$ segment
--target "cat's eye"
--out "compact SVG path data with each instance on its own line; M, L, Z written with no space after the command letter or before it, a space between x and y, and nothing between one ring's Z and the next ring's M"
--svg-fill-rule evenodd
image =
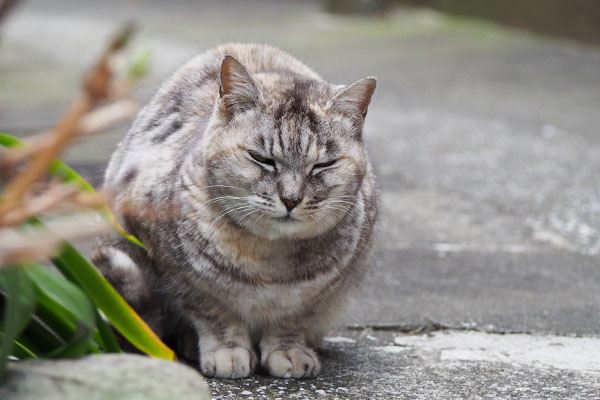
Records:
M318 171L327 167L331 166L337 162L337 160L335 159L327 162L326 162L315 164L314 165L311 172L312 173L320 172Z
M276 165L274 160L267 158L264 157L254 152L249 151L249 155L256 161L259 163L270 166L274 168L275 168Z
M337 160L332 160L327 162L316 164L315 163L314 168L323 168L328 167L334 164Z

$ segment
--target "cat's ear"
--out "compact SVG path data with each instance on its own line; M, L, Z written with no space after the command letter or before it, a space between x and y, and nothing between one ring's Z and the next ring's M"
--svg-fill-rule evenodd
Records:
M373 77L368 77L359 80L346 87L332 99L330 109L330 111L340 113L362 122L366 116L371 99L377 85L377 80Z
M227 115L231 116L238 112L240 112L256 106L259 98L259 92L255 83L244 66L236 59L227 54L222 61L220 72L220 82L219 95L221 103Z

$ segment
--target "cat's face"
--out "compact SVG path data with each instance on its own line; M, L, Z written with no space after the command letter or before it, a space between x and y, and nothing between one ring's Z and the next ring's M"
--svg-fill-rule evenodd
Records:
M295 77L270 76L258 74L252 79L238 62L233 59L228 66L226 57L222 71L222 84L221 95L207 132L203 155L211 202L219 210L221 218L227 218L255 234L269 239L288 238L304 238L317 235L333 227L347 214L351 214L367 165L367 156L361 136L362 124L368 103L375 87L375 80L371 78L362 80L347 88L334 88L323 82L307 82Z

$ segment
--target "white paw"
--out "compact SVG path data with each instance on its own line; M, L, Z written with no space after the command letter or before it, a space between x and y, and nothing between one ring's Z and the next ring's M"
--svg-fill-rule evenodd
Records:
M200 358L200 365L201 371L205 376L210 377L233 379L244 378L250 376L254 371L257 361L256 354L252 351L242 347L235 347L233 348L220 348L213 352L201 353Z
M287 350L275 350L267 357L263 364L270 375L278 377L289 378L312 378L317 376L320 372L321 367L317 356L313 350L306 348L295 347Z

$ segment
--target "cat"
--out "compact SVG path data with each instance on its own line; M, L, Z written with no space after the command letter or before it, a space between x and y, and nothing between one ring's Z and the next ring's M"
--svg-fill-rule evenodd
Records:
M259 364L267 374L278 377L309 378L317 376L322 366L314 349L368 269L377 214L377 193L373 169L362 137L363 124L377 83L374 77L363 78L347 86L330 84L294 57L274 47L256 44L226 44L208 51L191 60L162 85L148 105L144 107L111 158L105 176L105 188L114 194L110 204L125 228L147 245L147 251L117 236L95 248L93 262L161 337L182 336L185 323L194 328L200 370L206 377L243 378L252 375Z

